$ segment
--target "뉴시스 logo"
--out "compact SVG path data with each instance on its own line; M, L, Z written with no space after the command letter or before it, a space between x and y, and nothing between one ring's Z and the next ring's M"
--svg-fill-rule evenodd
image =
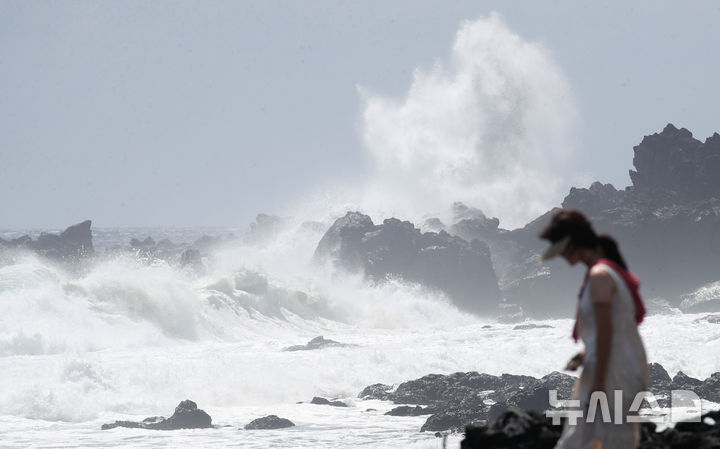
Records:
M636 394L627 411L623 411L623 390L617 390L613 391L613 408L612 413L607 394L603 392L593 392L590 396L584 411L581 407L580 400L557 400L557 390L549 390L549 402L552 409L546 410L546 416L552 418L553 425L560 425L562 418L567 418L570 425L576 425L578 420L585 418L587 423L594 422L599 418L606 423L621 424L625 422L630 423L653 422L653 423L700 422L701 410L701 400L694 392L686 390L671 390L669 413L660 407L656 397L652 393L644 391ZM643 414L639 414L644 401L649 408L643 409Z

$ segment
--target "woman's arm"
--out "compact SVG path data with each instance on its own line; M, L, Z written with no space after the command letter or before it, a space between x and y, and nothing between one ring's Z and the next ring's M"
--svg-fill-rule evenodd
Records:
M604 391L613 335L611 308L612 299L616 290L616 285L610 274L604 269L596 266L591 269L589 283L590 292L593 305L597 331L596 342L596 347L597 363L591 391Z

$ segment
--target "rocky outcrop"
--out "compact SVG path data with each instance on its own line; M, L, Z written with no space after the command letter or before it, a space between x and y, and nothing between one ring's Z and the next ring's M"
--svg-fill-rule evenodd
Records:
M385 415L392 416L415 416L428 415L436 412L432 407L411 406L400 406L396 407L385 413Z
M150 417L140 422L126 421L117 421L114 423L102 425L101 430L108 430L118 427L139 428L153 430L173 430L184 429L207 428L212 427L212 418L204 411L197 408L197 404L190 400L183 400L176 408L172 416L168 418L158 417Z
M501 295L493 268L488 246L478 240L467 241L444 231L423 233L411 223L393 218L387 219L380 225L375 225L369 217L358 212L349 212L331 226L318 244L314 258L319 263L331 262L337 267L352 271L362 271L371 282L382 282L395 276L443 292L459 307L470 312L496 314Z
M378 383L369 386L365 388L358 394L358 398L363 399L368 399L391 400L390 396L394 386Z
M635 146L633 162L636 170L629 170L635 192L647 196L646 200L651 201L672 199L676 202L695 201L720 196L720 136L716 133L703 143L693 137L692 133L684 128L679 129L669 123L661 133L646 136L639 145Z
M678 129L670 123L662 132L645 137L634 149L634 169L630 173L634 185L614 194L608 189L592 188L582 195L568 195L563 203L563 207L576 207L588 213L599 231L611 234L618 240L629 265L643 281L643 291L646 297L661 296L678 305L686 294L704 284L719 280L716 265L720 252L720 149L720 137L717 133L703 143L695 139L687 129Z
M446 375L432 374L402 383L394 390L389 385L377 384L365 388L358 397L365 399L379 399L407 405L393 409L390 414L397 416L413 416L432 413L423 425L420 431L437 431L456 430L472 423L488 424L510 410L536 410L540 412L551 409L550 391L555 390L559 400L571 398L576 378L559 372L553 372L539 379L533 377L505 374L498 376L473 372ZM649 364L650 380L649 389L655 396L661 407L669 407L672 391L683 390L695 393L699 398L714 402L720 402L720 372L714 374L705 380L694 379L679 371L673 379L659 363ZM676 400L689 401L680 405L693 405L691 395L676 395Z
M310 340L307 344L303 345L295 345L288 347L284 348L283 351L294 351L315 350L322 349L330 347L340 347L355 346L351 345L342 343L329 339L325 339L323 336L319 336Z
M419 414L432 413L420 430L424 431L441 431L451 429L459 429L471 422L484 422L512 406L544 409L548 407L548 388L558 389L560 398L569 398L574 381L573 377L558 373L553 373L541 379L531 377L506 374L496 376L474 372L445 375L432 374L400 384L395 391L391 391L380 383L366 388L360 393L360 397L389 400L398 404L426 405L421 408L394 409L400 417L402 412L415 411ZM414 416L408 412L407 416Z
M293 422L287 419L278 417L277 415L270 415L260 418L256 419L252 421L248 424L244 426L244 430L265 430L287 428L295 426Z
M512 409L504 412L500 415L490 424L470 425L465 428L465 437L461 443L461 449L473 449L477 448L488 449L505 449L509 448L518 449L552 449L559 438L562 429L561 425L553 425L550 419L546 418L543 414L536 411L526 411L519 409Z
M461 449L552 449L561 435L562 426L552 424L552 420L537 412L513 409L505 412L490 424L470 425L465 428L465 437L461 443ZM641 423L641 441L638 449L712 449L720 446L720 412L714 411L701 416L700 422L681 422L660 432L656 432L656 425L652 423Z
M689 131L668 124L662 132L645 137L634 149L634 170L631 170L632 185L621 191L609 184L594 183L588 188L572 188L561 206L576 208L588 215L597 231L615 236L630 267L642 281L642 293L646 299L663 298L672 306L695 312L717 311L720 306L717 261L720 256L720 135L715 134L704 142L694 139ZM572 316L574 309L571 299L576 296L582 279L582 268L571 269L561 259L542 263L538 255L547 245L536 237L550 219L555 210L550 211L522 228L508 231L495 227L494 222L477 213L467 214L468 207L456 207L455 224L449 227L450 232L467 240L476 238L488 243L503 295L509 303L518 304L528 315L538 318L553 316Z
M341 401L337 400L331 401L325 398L321 397L313 397L312 401L311 399L311 404L320 405L327 405L335 407L347 407L349 406L345 403Z
M8 241L0 239L0 247L26 249L31 250L42 256L58 261L69 262L76 262L94 255L94 250L92 240L91 223L90 219L80 223L70 226L59 234L45 233L41 233L35 241L27 235Z

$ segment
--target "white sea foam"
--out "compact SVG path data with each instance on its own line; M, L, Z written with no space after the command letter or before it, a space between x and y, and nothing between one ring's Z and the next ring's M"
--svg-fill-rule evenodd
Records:
M394 384L427 374L474 370L494 374L507 372L540 376L559 369L577 348L569 338L570 320L549 320L550 328L513 330L514 325L493 323L459 312L440 297L427 293L417 286L394 282L381 286L367 286L359 278L335 277L309 264L309 254L293 262L275 258L298 248L236 247L220 251L209 274L199 277L161 264L149 265L127 258L105 260L78 278L33 258L0 269L0 302L4 312L0 317L0 382L11 387L0 390L0 424L20 448L28 435L20 429L34 428L34 438L51 444L60 432L108 446L122 446L125 438L137 438L137 446L171 446L198 438L201 444L230 445L228 431L181 433L166 437L125 430L99 434L99 423L169 413L180 400L191 397L216 418L216 423L240 426L261 414L282 413L300 423L293 433L248 434L249 447L264 447L271 441L299 440L297 447L310 447L314 438L327 447L347 431L358 435L347 444L363 444L374 440L379 448L391 441L405 441L409 447L436 447L437 441L417 432L422 419L390 419L363 410L370 407L354 398L364 386L377 382ZM701 379L720 369L720 356L713 349L720 338L720 327L693 315L651 315L641 327L651 360L661 362L672 375L678 370ZM283 347L304 343L318 334L353 346L314 351L284 352ZM342 398L355 405L346 411L295 405L316 395Z

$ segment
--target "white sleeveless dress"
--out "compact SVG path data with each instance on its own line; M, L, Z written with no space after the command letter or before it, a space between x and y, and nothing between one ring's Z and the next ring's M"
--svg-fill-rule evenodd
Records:
M596 324L590 289L586 287L579 303L578 322L579 337L583 340L586 349L581 376L576 383L573 398L579 399L583 415L574 425L566 425L555 449L634 449L639 443L639 424L626 423L627 412L637 393L646 390L648 382L648 372L646 354L639 334L635 316L635 307L631 293L621 276L612 268L606 265L598 265L610 274L617 287L611 303L612 337L605 387L611 418L615 420L614 412L615 408L614 391L622 389L622 425L604 421L601 409L594 404L596 411L594 422L587 423L589 396L597 362L596 347Z

